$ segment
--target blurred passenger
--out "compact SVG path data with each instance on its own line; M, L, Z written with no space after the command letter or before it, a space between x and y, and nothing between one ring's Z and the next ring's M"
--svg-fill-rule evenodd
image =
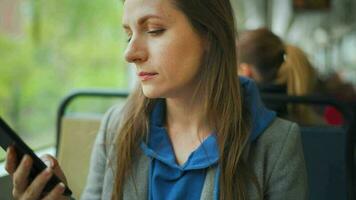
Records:
M296 96L303 96L312 94L316 86L317 80L317 74L315 70L312 66L304 52L299 48L295 46L284 44L280 38L269 30L264 28L247 31L242 33L237 43L238 51L238 74L252 78L257 82L262 93L269 93L284 94ZM286 117L304 124L316 123L320 123L321 119L314 110L306 106L300 105L292 105L278 104L270 102L264 102L268 105L266 106L278 112L279 116Z
M327 95L333 96L334 98L347 102L352 102L356 101L356 88L352 84L347 82L343 80L342 76L338 72L334 72L322 80L321 79L320 88L321 92Z
M334 72L322 80L318 80L320 81L318 85L318 90L324 95L330 96L345 103L349 106L351 107L353 113L356 113L356 91L355 87L351 84L344 81L338 72ZM344 121L342 114L335 108L330 106L331 107L327 107L324 111L324 118L327 123L333 125L341 125L345 122Z

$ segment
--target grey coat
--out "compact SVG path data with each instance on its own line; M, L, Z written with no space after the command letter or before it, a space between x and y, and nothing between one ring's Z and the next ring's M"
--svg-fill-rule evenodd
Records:
M303 153L300 134L298 126L294 123L282 119L276 118L266 130L253 142L247 145L244 151L244 157L257 178L259 184L263 192L263 199L268 200L302 200L307 199L307 181L306 168ZM120 115L118 109L113 109L108 112L104 118L93 149L87 184L82 194L81 200L109 200L111 196L112 190L114 184L115 156L115 146L111 145L114 140L116 130L120 120L118 119ZM140 155L133 167L134 176L125 183L124 190L124 200L143 200L147 199L148 189L148 172L150 159L144 155ZM212 200L216 168L210 168L207 173L201 196L201 200ZM256 190L253 185L249 185L247 193L249 199L253 200L258 199Z

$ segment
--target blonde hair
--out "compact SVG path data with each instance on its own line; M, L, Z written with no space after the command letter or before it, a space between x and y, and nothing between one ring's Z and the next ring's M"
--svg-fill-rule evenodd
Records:
M317 80L317 74L315 70L308 59L306 54L299 48L295 46L290 45L286 45L285 50L286 48L286 56L285 60L282 64L278 71L276 79L274 82L277 84L286 84L287 88L287 94L290 95L302 96L311 94L314 90L316 86Z
M293 96L304 96L311 95L314 91L316 87L317 81L317 74L315 70L311 64L306 54L299 48L295 46L291 45L286 45L286 57L279 70L276 79L273 83L279 84L283 84L287 86L287 94ZM296 120L301 123L305 124L309 124L321 121L320 117L318 117L314 110L308 106L304 105L288 105L288 111L292 120Z

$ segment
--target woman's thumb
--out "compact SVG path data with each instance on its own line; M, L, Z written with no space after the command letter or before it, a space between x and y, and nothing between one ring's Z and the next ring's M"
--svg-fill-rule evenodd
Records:
M54 174L58 176L66 185L67 183L67 181L63 172L58 163L58 161L52 156L47 154L43 156L41 156L41 160L45 163L47 167L49 167L53 170Z

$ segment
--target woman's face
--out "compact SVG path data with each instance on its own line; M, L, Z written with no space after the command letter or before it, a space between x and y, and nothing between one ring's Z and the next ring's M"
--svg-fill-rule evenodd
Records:
M205 44L201 36L196 33L186 17L182 12L176 9L170 0L126 0L124 4L123 26L128 36L128 44L125 53L125 59L129 62L135 65L136 71L142 85L144 95L150 98L165 98L190 97L195 88L196 83L204 52Z

